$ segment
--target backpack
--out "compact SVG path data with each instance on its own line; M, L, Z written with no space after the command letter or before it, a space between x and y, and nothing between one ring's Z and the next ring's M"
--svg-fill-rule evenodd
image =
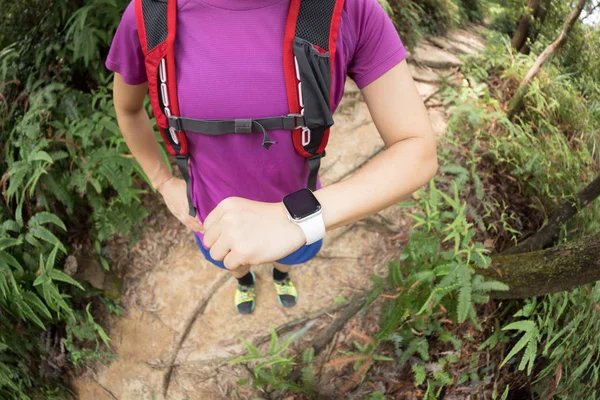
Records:
M154 116L164 143L169 153L173 155L187 185L187 193L191 216L196 216L196 211L191 198L188 164L188 149L185 132L199 133L208 135L263 133L263 147L267 149L276 142L270 140L267 131L279 129L291 131L293 144L297 153L306 159L310 170L307 187L312 190L316 190L317 175L329 136L329 128L333 125L331 87L336 51L336 45L344 0L290 0L284 36L283 58L287 95L290 113L286 115L255 119L209 120L190 119L180 115L179 111L176 82L176 56L175 51L177 0L135 0L135 12L139 38L144 55L148 82L148 89Z

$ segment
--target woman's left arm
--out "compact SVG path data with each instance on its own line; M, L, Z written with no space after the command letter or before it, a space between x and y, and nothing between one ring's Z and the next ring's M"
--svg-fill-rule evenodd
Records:
M363 94L374 122L387 148L348 179L316 191L315 195L321 204L327 230L351 223L376 213L402 200L432 179L437 170L436 142L427 111L411 76L405 60L362 89ZM263 203L240 198L228 198L221 202L207 217L204 222L205 233L204 244L211 249L211 256L217 260L223 260L227 269L236 269L243 265L255 265L274 261L289 255L305 243L305 236L300 227L289 221L283 203Z
M402 62L361 90L374 122L385 144L386 149L348 179L314 192L322 206L325 223L328 230L351 223L371 215L399 202L432 179L437 170L436 140L426 108L415 86L406 62Z

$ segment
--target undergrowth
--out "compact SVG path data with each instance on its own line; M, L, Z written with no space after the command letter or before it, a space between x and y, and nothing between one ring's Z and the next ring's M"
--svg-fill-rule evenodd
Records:
M106 270L111 266L102 255L104 243L116 235L134 235L147 213L138 200L143 173L128 152L115 121L110 81L102 62L114 31L127 2L114 0L61 1L49 8L36 1L26 1L15 5L2 3L5 22L0 28L0 184L3 196L0 206L0 383L0 399L67 399L71 392L61 384L67 376L90 361L107 361L111 359L108 337L94 317L99 312L120 313L120 305L86 283L76 281L78 249L92 252L97 248L99 261ZM74 267L65 269L67 263Z
M526 56L513 53L506 38L492 33L488 39L488 49L485 53L467 58L462 87L446 88L442 95L452 114L448 127L454 144L477 161L475 169L483 182L484 202L502 204L493 208L491 214L482 217L489 224L507 211L503 204L510 204L510 229L499 229L506 237L512 231L527 236L539 229L553 211L570 199L597 176L598 155L597 146L600 119L593 105L597 99L590 95L598 83L588 79L586 92L581 90L579 77L563 74L556 64L550 64L529 88L526 108L516 121L510 122L503 112L516 86L533 62L536 55ZM484 345L490 348L514 344L504 361L530 376L527 386L536 397L564 399L579 398L598 399L598 346L597 325L599 320L598 293L600 285L590 284L571 291L508 303L505 307L514 311L502 319L505 328L491 336ZM581 211L562 228L560 242L599 232L600 204L596 201ZM497 251L508 247L507 240L499 242L495 237Z
M446 33L450 29L470 23L482 21L486 11L486 2L479 0L419 0L415 1L403 0L380 0L391 16L403 42L409 49L413 48L424 35L438 35Z

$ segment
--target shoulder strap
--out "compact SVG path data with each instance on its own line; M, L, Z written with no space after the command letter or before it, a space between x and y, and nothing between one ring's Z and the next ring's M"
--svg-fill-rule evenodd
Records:
M188 165L188 149L187 142L184 132L169 126L168 118L172 116L180 116L178 101L174 47L176 35L177 9L177 0L135 0L135 12L138 34L145 59L145 65L148 82L148 89L154 116L165 145L170 154L176 157L177 164L187 185L187 191L190 215L195 216L196 211L191 198L191 189Z
M284 41L284 67L289 108L291 113L301 114L304 118L306 126L293 131L293 142L296 152L308 160L310 171L308 187L315 191L317 174L320 164L320 160L324 155L329 136L329 129L333 124L332 109L332 86L339 28L344 4L344 0L291 0L286 25Z
M160 130L167 148L172 155L187 155L187 143L184 133L169 127L168 117L172 115L179 116L179 111L176 82L176 75L174 51L176 33L177 0L135 0L135 13L140 41L145 58L149 94L156 122Z

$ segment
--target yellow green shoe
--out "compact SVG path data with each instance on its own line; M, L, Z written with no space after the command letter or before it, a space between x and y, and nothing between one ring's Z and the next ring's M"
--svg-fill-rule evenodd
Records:
M253 312L255 307L255 289L254 284L250 285L243 285L238 283L234 298L235 306L239 313L244 314L249 314ZM251 272L254 282L254 272Z
M287 308L294 306L296 304L298 295L297 289L288 276L283 280L274 280L274 283L279 303L283 306Z

